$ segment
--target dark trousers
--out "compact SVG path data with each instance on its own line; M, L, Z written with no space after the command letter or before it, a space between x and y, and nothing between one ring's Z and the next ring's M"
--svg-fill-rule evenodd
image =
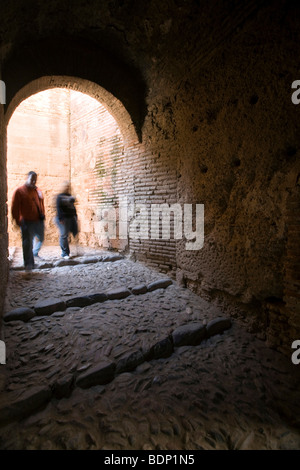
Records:
M34 266L34 255L37 255L40 248L44 240L44 221L40 220L36 221L26 221L24 219L21 225L22 242L23 256L25 269L32 269Z
M60 222L57 218L56 220L60 233L59 242L62 252L61 256L69 256L70 252L69 245L69 240L68 240L70 233L75 237L76 236L78 232L77 217L69 217L71 218L66 218L61 221Z

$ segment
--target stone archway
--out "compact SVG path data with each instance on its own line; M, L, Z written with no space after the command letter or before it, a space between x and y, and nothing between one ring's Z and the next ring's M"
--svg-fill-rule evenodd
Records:
M125 250L129 240L119 240L117 234L115 240L108 240L103 234L103 210L109 205L115 207L117 216L119 199L130 196L133 192L133 177L131 161L140 147L137 134L129 114L118 99L98 85L89 81L72 77L49 76L43 77L28 84L17 93L10 103L4 120L8 129L13 122L14 112L29 100L51 91L72 93L83 98L82 103L72 99L72 109L77 111L77 120L79 124L74 124L73 111L68 123L70 136L69 150L69 169L55 173L55 164L44 164L41 172L40 184L45 187L48 199L47 230L49 236L47 242L53 245L53 232L56 239L56 230L54 222L55 208L52 203L54 194L59 189L54 181L58 179L71 179L75 194L79 194L79 217L81 221L80 241L84 244L90 246L99 246ZM26 173L31 169L25 161L23 175L18 174L17 179L21 177L19 184L23 183ZM85 108L89 108L89 121L94 120L93 124L85 121ZM9 153L9 137L7 141L8 160L14 158ZM78 147L76 140L81 140L84 132L84 142ZM9 184L8 202L10 203L12 189ZM68 164L63 162L64 168ZM15 238L12 233L11 239Z
M101 103L114 118L117 122L120 128L124 142L125 147L130 147L138 143L138 137L131 117L122 103L113 95L108 91L99 85L91 81L75 77L67 76L60 76L53 75L42 77L32 81L20 89L11 100L7 108L5 115L5 123L7 125L14 111L19 104L33 94L42 91L53 88L63 88L81 92L88 95Z
M48 81L48 87L59 86L57 77L61 77L62 82L61 86L72 86L82 87L86 90L88 85L90 90L87 94L97 93L102 103L111 103L112 107L119 101L129 114L132 122L140 141L142 140L142 129L147 110L146 101L147 87L140 71L134 65L130 64L104 46L82 38L64 36L58 37L45 38L38 41L24 43L17 48L13 49L2 68L2 80L7 83L5 113L12 102L22 89L27 90L29 85L35 86L37 80L42 88L44 80ZM113 106L111 100L112 96L116 98Z

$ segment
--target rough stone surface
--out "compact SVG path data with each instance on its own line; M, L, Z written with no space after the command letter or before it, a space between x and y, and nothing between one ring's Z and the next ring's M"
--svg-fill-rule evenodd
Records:
M0 449L84 449L137 450L146 447L153 450L240 449L300 449L300 438L298 418L300 371L290 360L250 334L238 321L233 321L231 327L202 341L197 345L186 345L170 348L173 342L162 341L183 325L199 324L206 325L225 316L222 312L200 297L175 283L167 288L98 303L84 307L72 307L48 316L36 316L27 322L20 321L4 322L3 329L7 352L6 366L0 366L0 391L1 415L8 418L0 424ZM106 292L114 289L122 283L128 286L147 285L161 278L160 274L138 263L123 259L114 264L113 271L109 263L99 263L34 271L25 279L22 272L11 270L6 307L8 312L25 304L34 305L42 292L45 298L74 298L79 292L87 295L100 289ZM108 383L103 384L103 370L99 363L116 364L115 372L107 377ZM31 405L22 405L23 397L27 395L41 397ZM46 258L53 256L53 251L44 246L41 254ZM147 358L147 354L155 345L158 355ZM82 380L82 389L75 380ZM21 256L17 249L15 256Z

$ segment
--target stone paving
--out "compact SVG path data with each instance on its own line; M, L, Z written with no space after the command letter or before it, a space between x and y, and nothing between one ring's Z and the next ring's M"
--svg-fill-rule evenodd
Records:
M59 247L43 247L38 268L28 274L22 268L20 248L12 256L9 284L2 330L7 350L7 363L0 366L0 449L48 449L163 450L300 449L299 404L300 367L293 365L290 359L266 347L265 343L248 333L243 325L225 317L215 307L163 275L116 253L88 249L67 261L59 259Z

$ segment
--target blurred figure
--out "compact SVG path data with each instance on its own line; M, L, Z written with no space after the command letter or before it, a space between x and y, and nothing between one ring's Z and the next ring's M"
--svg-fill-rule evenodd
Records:
M37 179L37 175L34 171L30 171L27 176L27 179L24 185L16 189L13 194L12 201L11 211L13 219L21 229L23 255L25 270L29 271L34 268L34 257L39 258L38 254L44 240L44 225L45 215L44 200L42 192L36 185Z
M56 218L56 222L58 226L60 234L59 241L60 247L62 251L61 256L67 260L70 256L69 239L69 235L72 234L74 238L78 235L78 230L77 215L75 205L74 206L75 198L71 194L70 182L66 181L63 185L61 192L56 199L56 207L57 213Z

